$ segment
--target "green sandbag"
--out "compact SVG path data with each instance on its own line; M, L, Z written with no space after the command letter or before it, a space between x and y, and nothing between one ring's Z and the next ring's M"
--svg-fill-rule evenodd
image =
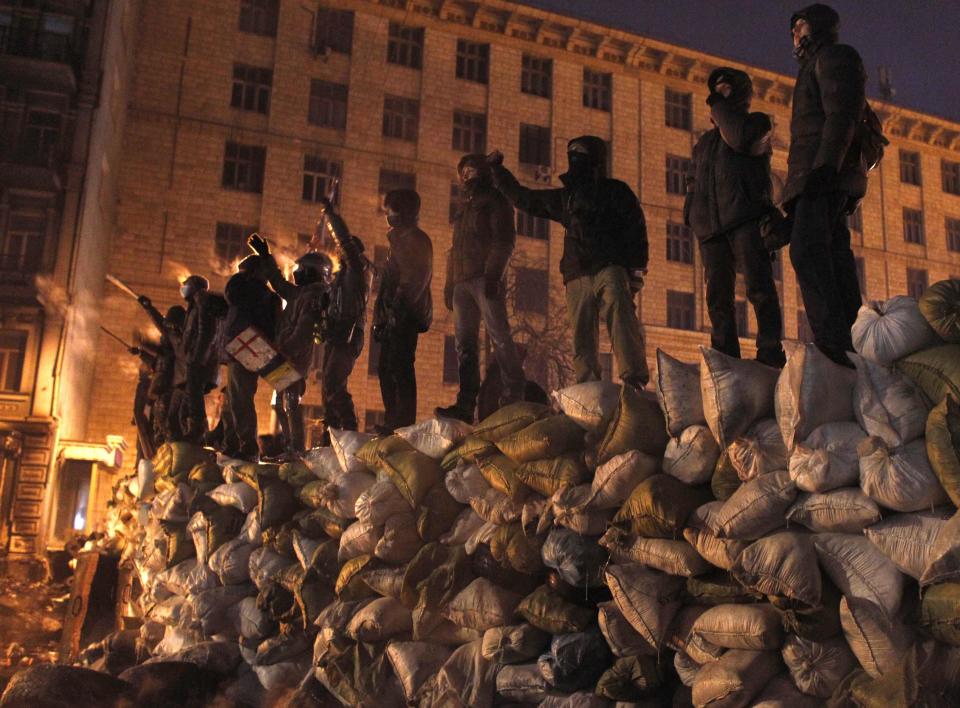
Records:
M257 487L258 497L258 512L262 530L290 520L299 507L294 488L278 478L266 477L260 479Z
M166 540L166 569L197 555L191 534L187 531L187 522L179 522L161 521L161 527Z
M926 447L930 464L938 479L955 506L960 506L960 405L955 397L947 396L929 414L926 425Z
M927 588L923 596L920 608L920 626L925 629L937 640L953 646L960 646L960 582L946 582Z
M645 391L639 392L629 386L622 386L618 407L598 447L597 456L597 465L602 464L615 456L635 449L657 458L662 457L669 440L663 413L655 394Z
M709 490L702 487L692 487L667 474L657 474L648 478L636 486L614 518L614 522L629 522L633 532L639 536L657 538L681 538L688 517L699 506L712 500Z
M634 702L656 693L663 683L664 677L659 667L657 657L651 656L633 656L617 659L613 666L604 672L597 683L595 693L610 700L628 702Z
M552 634L562 634L585 631L596 618L596 611L589 608L576 605L565 600L559 595L551 591L547 585L542 585L523 599L517 609L517 613L523 617L530 625Z
M549 498L563 487L572 487L585 482L589 479L590 473L583 461L582 455L575 453L563 455L552 459L537 460L520 465L517 471L517 476L523 484Z
M356 458L362 462L367 468L373 471L380 471L382 467L382 459L393 454L414 450L413 446L404 439L397 435L374 438L363 444L355 454Z
M736 470L732 464L731 459L725 449L721 454L716 465L714 473L711 479L711 489L714 496L717 500L726 501L740 487L742 483Z
M301 459L296 461L285 463L281 465L278 471L279 478L294 487L299 488L312 481L318 479Z
M186 442L169 442L163 444L159 447L152 460L156 477L165 477L178 481L185 481L191 470L198 464L209 461L215 462L215 453L197 444Z
M495 443L530 425L551 412L551 407L542 404L530 402L518 402L502 407L479 423L470 436Z
M495 445L491 442L475 436L469 435L457 446L444 456L441 466L444 471L449 471L453 469L462 461L471 462L475 462L477 458L490 453L496 451Z
M450 529L461 512L465 507L457 503L443 484L437 484L428 491L416 513L418 534L423 541L428 543L437 540Z
M337 578L334 590L339 600L346 602L358 600L377 596L361 578L361 571L369 567L376 567L376 561L370 553L355 557L344 563Z
M224 506L218 506L217 508L203 515L207 522L206 535L208 556L218 549L223 544L235 538L239 533L246 519L246 515L234 507Z
M949 343L960 343L960 280L956 278L937 282L928 287L918 302L919 309L933 330L945 341Z
M442 482L444 475L439 463L432 458L414 449L406 451L397 452L386 457L381 457L378 472L378 478L387 478L395 485L412 509L417 509L424 499L428 491L434 486Z
M492 488L506 495L513 500L519 500L526 495L526 488L518 476L518 464L505 454L496 452L492 454L483 456L479 458L477 463L482 475Z
M212 460L205 460L192 468L188 476L190 483L194 485L200 484L205 485L211 484L218 485L223 484L224 480L221 468Z
M540 555L547 534L537 535L525 532L521 523L517 521L507 525L498 527L489 542L490 553L500 564L527 575L536 575L543 571L544 565Z
M516 432L498 441L497 446L505 455L517 463L555 457L565 453L582 450L584 441L584 430L571 417L562 414L543 418Z
M960 344L945 344L914 353L897 361L895 366L917 385L933 405L938 405L949 393L960 401Z

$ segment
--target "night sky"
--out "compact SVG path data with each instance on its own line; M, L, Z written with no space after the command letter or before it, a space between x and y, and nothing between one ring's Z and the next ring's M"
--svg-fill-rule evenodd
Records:
M960 121L960 41L960 1L951 0L835 0L829 3L841 16L840 38L861 52L868 75L868 96L878 97L877 66L889 66L896 91L894 103ZM789 0L521 0L526 4L589 20L795 76L797 66L792 57L788 26L791 13L809 2Z

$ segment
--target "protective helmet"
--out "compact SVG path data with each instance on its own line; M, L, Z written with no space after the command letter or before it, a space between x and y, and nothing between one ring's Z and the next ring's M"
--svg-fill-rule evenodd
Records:
M181 297L185 300L189 300L196 293L209 290L209 283L207 279L202 276L196 275L191 275L185 279L181 285L180 290Z
M332 262L329 257L324 254L317 252L310 252L297 259L293 273L294 282L299 286L307 285L329 279L332 269Z
M251 254L242 259L237 266L238 272L254 274L258 272L262 263L260 256L253 254Z

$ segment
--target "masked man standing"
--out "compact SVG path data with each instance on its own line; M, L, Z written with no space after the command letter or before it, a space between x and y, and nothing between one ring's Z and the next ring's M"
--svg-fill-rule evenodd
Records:
M761 239L760 219L775 209L771 197L771 170L770 166L772 122L766 114L749 112L753 84L746 73L724 66L713 71L708 80L711 119L715 127L700 138L693 150L692 175L687 178L687 194L684 212L686 223L698 238L707 284L707 304L712 326L711 344L714 349L739 359L740 351L735 311L735 283L738 264L745 277L748 298L753 306L758 323L757 361L782 369L786 359L781 343L782 317L771 265L771 258Z
M641 289L648 258L648 246L644 214L632 189L624 182L606 177L606 144L601 138L587 135L571 140L567 147L569 170L559 178L564 186L555 189L533 190L523 187L502 164L503 154L496 152L489 156L496 185L516 207L536 216L557 221L565 227L564 247L560 268L566 290L568 313L574 332L574 368L577 382L600 380L599 341L599 319L606 321L620 376L624 383L640 390L650 379L633 297Z

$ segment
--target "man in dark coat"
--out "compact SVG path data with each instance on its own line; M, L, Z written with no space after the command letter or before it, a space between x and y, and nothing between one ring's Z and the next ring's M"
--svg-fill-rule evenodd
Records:
M554 189L534 190L523 187L502 164L502 154L497 152L490 156L496 185L516 207L536 216L557 221L565 227L564 246L560 267L565 287L569 318L573 328L575 374L577 382L600 380L602 371L599 359L599 319L606 321L621 379L635 388L643 388L650 379L633 296L641 289L648 258L648 246L644 214L632 189L622 181L606 177L606 144L601 138L587 135L576 138L567 143L569 171L559 177L564 186Z
M156 441L152 420L154 411L149 396L150 385L154 375L158 361L159 343L145 340L140 342L138 346L131 346L128 350L131 355L137 356L139 360L137 385L135 391L134 398L133 423L137 429L136 463L143 458L151 459L156 451Z
M384 423L377 432L389 434L399 427L411 425L416 422L417 398L415 359L419 334L428 331L432 321L432 300L431 291L433 256L432 240L418 226L421 199L415 190L401 189L388 192L384 199L388 232L389 251L380 281L373 317L373 336L380 344L378 372L384 409Z
M146 295L140 295L137 302L144 308L161 335L155 363L147 392L147 398L150 402L154 444L158 445L174 439L174 433L170 427L169 414L178 349L180 345L186 314L185 309L179 305L171 306L163 316ZM176 434L179 440L180 428L178 423Z
M800 67L794 89L788 171L782 200L792 222L790 253L816 345L834 361L851 367L845 352L853 350L850 331L862 301L846 218L866 193L866 167L863 163L858 129L865 111L865 74L861 58L853 47L838 43L839 17L831 7L816 3L795 13L791 19L794 48Z
M771 256L764 247L760 231L760 219L772 211L770 162L772 123L767 114L749 111L753 84L745 72L723 66L713 71L708 80L710 94L707 100L715 127L700 138L693 150L692 173L687 179L687 194L684 212L686 222L698 239L706 276L706 299L712 327L711 344L712 348L739 359L740 351L735 310L735 283L738 267L744 274L748 298L753 306L757 320L757 361L780 368L787 361L781 344L782 316L771 265Z
M437 415L473 422L480 385L479 328L483 321L503 378L503 393L500 405L522 400L525 380L521 363L512 336L506 309L504 273L514 248L516 235L514 213L508 201L493 186L490 169L483 154L468 154L460 160L458 171L462 192L461 204L454 225L452 245L448 257L444 297L445 306L453 312L459 373L459 391L454 405L436 408Z

